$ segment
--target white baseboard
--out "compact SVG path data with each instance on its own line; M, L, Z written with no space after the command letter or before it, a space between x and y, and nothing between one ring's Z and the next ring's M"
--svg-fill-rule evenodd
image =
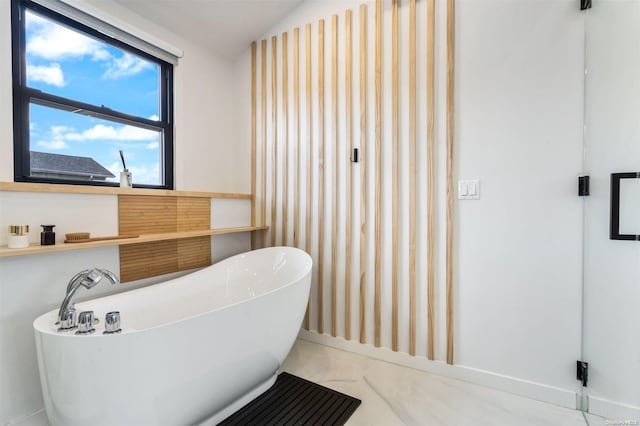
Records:
M375 347L369 344L362 344L356 341L348 341L339 337L334 337L302 329L298 335L301 339L370 357L376 359L424 371L465 381L556 405L572 409L577 409L577 392L569 390L477 369L458 365L450 365L440 361L431 361L424 357L412 356L406 353L395 352L387 348Z
M638 422L640 425L640 407L629 405L592 396L589 396L589 412L593 414L598 415L607 419L622 421L628 420Z

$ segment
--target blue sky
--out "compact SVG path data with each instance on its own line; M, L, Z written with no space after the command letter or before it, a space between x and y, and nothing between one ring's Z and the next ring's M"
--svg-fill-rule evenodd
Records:
M159 113L159 67L155 64L60 25L27 11L26 22L27 84L31 87L53 94L143 117L157 120ZM159 149L160 133L32 104L30 108L30 149L36 151L92 157L115 175L117 181L122 168L118 151L122 149L135 183L160 184L159 162L160 154Z

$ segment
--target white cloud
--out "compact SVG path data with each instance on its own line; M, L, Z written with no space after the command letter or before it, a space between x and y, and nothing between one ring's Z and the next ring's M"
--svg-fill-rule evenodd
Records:
M51 132L54 136L61 137L67 132L72 131L74 129L66 126L59 125L55 126L51 126L50 129Z
M49 66L41 66L27 65L27 75L30 80L35 81L40 81L53 86L61 87L65 86L64 76L59 64L57 63L53 63Z
M132 76L151 68L153 64L141 58L125 52L119 57L113 57L104 44L90 37L31 13L26 12L26 26L29 33L28 42L26 48L28 54L48 60L60 60L89 56L92 60L104 62L106 69L101 77L107 79L118 79Z
M47 140L37 142L37 146L53 150L59 150L69 148L67 142L104 141L137 142L148 142L144 146L148 149L155 149L159 145L157 132L130 126L112 126L99 124L79 133L72 128L67 126L50 126L48 133Z
M54 140L50 141L41 141L37 142L37 146L40 147L50 150L60 150L67 149L68 145L62 140Z
M90 140L107 140L130 141L152 141L157 140L158 136L156 132L131 126L116 127L99 124L80 133L68 133L63 136L67 140L81 141Z
M112 58L111 54L107 51L102 49L98 49L92 53L92 60L97 61L106 61Z
M119 58L114 58L109 65L108 68L103 75L103 78L112 79L117 79L132 76L141 72L151 67L151 63L133 55L125 53Z
M65 141L65 134L73 129L66 126L62 126L50 126L48 133L48 140L41 140L36 143L37 146L48 150L63 150L69 148L69 145Z
M88 55L97 60L104 60L109 59L111 55L105 50L99 42L86 36L62 26L53 23L27 11L26 16L27 28L33 32L26 47L27 53L49 60L58 60L71 57L78 57Z

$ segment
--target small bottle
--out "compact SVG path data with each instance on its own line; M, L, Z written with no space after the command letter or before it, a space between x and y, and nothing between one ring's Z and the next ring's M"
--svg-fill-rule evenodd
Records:
M125 170L120 173L120 187L123 188L132 188L132 173L127 169L123 169Z
M54 225L40 225L43 227L43 231L41 233L41 245L45 246L46 245L55 245L55 233L52 229L56 226Z
M28 225L8 225L8 232L9 233L8 240L8 248L13 249L27 248L29 245L28 237L29 227Z

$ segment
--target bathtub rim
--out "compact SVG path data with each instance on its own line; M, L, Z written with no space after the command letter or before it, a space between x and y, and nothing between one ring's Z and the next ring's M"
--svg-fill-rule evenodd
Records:
M250 253L283 249L301 253L308 264L308 268L296 275L287 283L255 296L199 313L145 328L125 330L119 333L105 335L97 329L93 334L76 335L74 330L59 332L54 324L58 313L58 308L44 313L35 318L32 324L35 333L54 336L62 338L80 338L85 339L103 337L108 337L112 339L150 331L207 315L251 301L257 300L294 285L302 280L308 275L312 273L313 267L313 260L307 252L296 247L276 246L247 251L231 256L204 268L198 269L179 277L146 286L82 301L75 304L80 305L94 301L122 295L126 293L143 291L156 286L161 286L205 270ZM103 326L101 321L98 326Z

